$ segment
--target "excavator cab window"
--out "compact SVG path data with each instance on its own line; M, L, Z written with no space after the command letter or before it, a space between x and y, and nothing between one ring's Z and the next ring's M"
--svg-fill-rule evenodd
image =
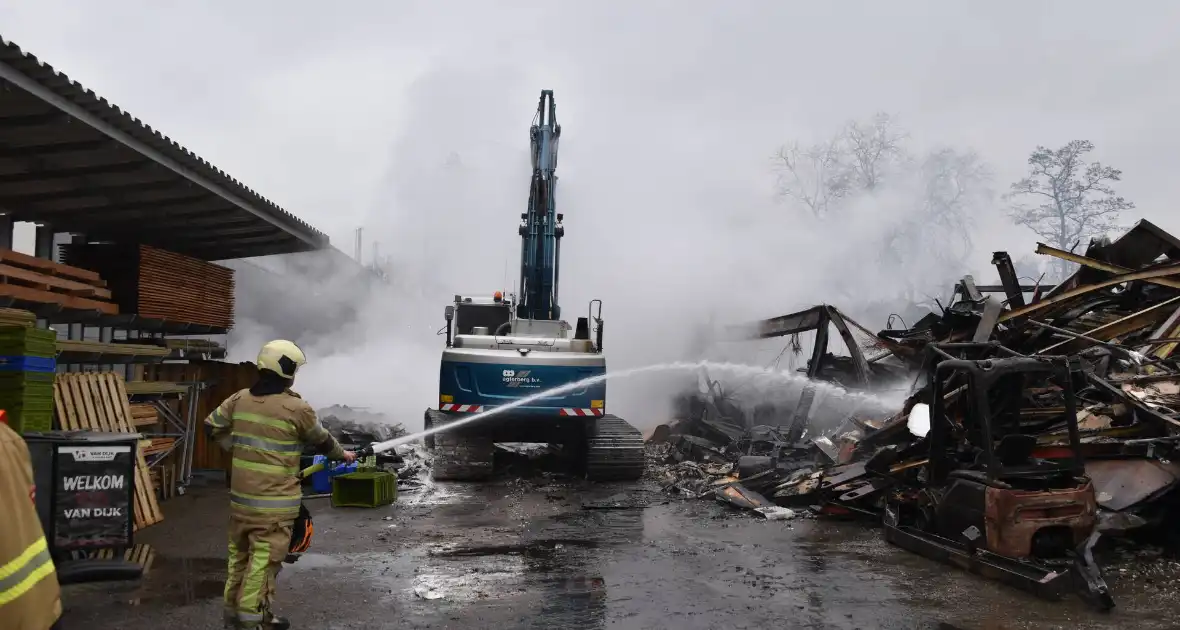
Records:
M501 326L510 321L511 313L511 306L502 303L500 304L460 304L457 309L456 316L456 330L458 335L471 335L475 327L486 327L489 334L495 334ZM503 330L500 334L504 334Z

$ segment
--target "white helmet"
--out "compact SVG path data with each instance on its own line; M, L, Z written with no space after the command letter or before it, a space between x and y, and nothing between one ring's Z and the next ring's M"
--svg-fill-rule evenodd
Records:
M274 340L265 344L258 354L257 363L257 368L270 370L287 379L293 379L299 367L306 363L306 357L302 350L293 342L286 340Z

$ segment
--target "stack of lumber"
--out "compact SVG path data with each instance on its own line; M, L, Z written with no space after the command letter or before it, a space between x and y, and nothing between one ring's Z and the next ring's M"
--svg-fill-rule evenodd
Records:
M135 427L140 427L153 426L159 422L159 412L153 404L145 403L136 403L130 405L131 419L131 424Z
M144 445L142 451L145 456L150 456L169 451L173 446L177 438L167 437L158 437L144 441L151 443Z
M57 340L56 347L58 352L135 356L165 357L171 354L169 350L160 346L122 343L110 343L95 341L71 340Z
M180 383L159 381L132 381L126 383L125 387L127 392L132 395L143 395L181 394L189 392L189 387Z
M69 244L62 246L63 257L71 264L97 271L110 282L115 300L123 313L135 313L143 317L227 329L233 326L234 300L234 283L233 270L208 262L144 245L106 244Z
M170 357L176 359L199 358L223 358L226 353L225 347L216 341L200 338L173 338L165 339L143 338L134 338L125 340L119 340L114 343L121 343L145 345L150 345L168 349Z
M99 274L91 270L58 263L6 249L0 248L0 296L35 304L51 304L73 309L96 311L105 314L118 314L118 308L111 300L112 294Z
M53 409L53 392L56 369L56 331L19 325L11 326L0 326L0 409L4 409L9 424L18 432L48 431L52 429Z
M164 342L168 348L176 350L181 350L200 353L207 353L212 354L220 352L224 352L225 348L219 343L212 340L195 338L189 339L168 339Z
M58 375L54 387L54 401L60 428L69 431L81 430L135 433L130 404L123 377L115 373L66 373ZM151 440L141 440L137 456L137 465L135 475L135 502L134 517L136 530L161 522L163 518L157 499L154 486L146 464L143 449L152 445Z

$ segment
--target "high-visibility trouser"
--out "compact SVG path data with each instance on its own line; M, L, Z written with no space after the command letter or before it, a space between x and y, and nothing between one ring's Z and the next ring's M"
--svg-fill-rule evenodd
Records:
M44 579L54 573L55 569L45 537L40 537L37 541L30 545L16 557L0 565L0 617L3 617L3 606L20 598L31 590Z
M235 619L239 628L255 628L270 616L277 576L283 560L288 552L293 529L293 521L271 524L249 523L231 517L229 528L227 578L224 597L227 622Z

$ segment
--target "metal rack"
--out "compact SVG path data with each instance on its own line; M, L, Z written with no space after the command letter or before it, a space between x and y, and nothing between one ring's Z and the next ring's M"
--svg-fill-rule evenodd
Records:
M198 428L197 410L200 393L205 388L205 383L199 381L172 383L175 387L167 387L162 384L151 388L156 391L134 391L138 382L128 382L128 395L133 401L146 402L155 407L165 426L173 428L177 432L154 433L144 433L148 438L163 437L171 437L176 439L166 450L154 454L148 462L149 469L159 466L168 456L178 451L180 455L177 493L183 494L192 477L192 462L196 432ZM173 397L185 396L186 403L182 415L173 411L166 399Z

